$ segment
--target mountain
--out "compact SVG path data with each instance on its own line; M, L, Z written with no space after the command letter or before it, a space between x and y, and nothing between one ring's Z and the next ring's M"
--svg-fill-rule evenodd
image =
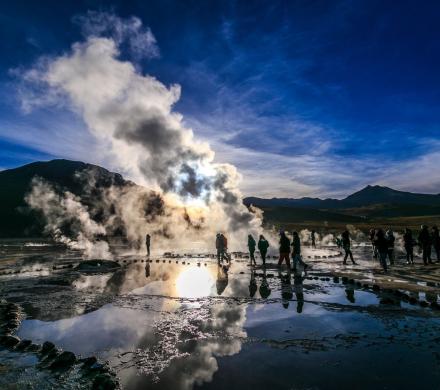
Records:
M67 190L79 196L84 194L84 185L78 178L79 173L87 171L93 171L96 188L105 188L112 185L121 186L135 185L134 183L124 180L120 174L114 173L95 165L60 159L47 162L36 162L13 169L4 170L0 172L0 237L41 236L44 225L39 216L27 207L24 198L29 191L32 179L37 176L46 180L61 190Z
M373 186L368 185L363 189L352 194L341 200L333 199L305 198L294 199L290 198L277 198L267 199L252 197L245 198L243 202L247 205L252 204L258 207L273 207L278 206L304 208L331 209L346 209L364 207L379 205L407 206L412 205L428 206L433 208L440 207L440 194L435 195L429 194L420 194L395 190L387 187L377 185Z

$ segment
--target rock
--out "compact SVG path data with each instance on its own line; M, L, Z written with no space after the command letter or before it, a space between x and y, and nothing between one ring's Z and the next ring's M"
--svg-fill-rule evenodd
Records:
M354 279L349 279L348 282L350 284L354 284L355 283Z
M52 342L47 341L43 343L42 347L41 352L43 355L47 354L56 347L55 346Z
M373 287L373 291L380 291L380 286L376 284L374 284Z
M85 368L89 368L93 366L93 365L97 363L97 358L95 356L91 356L80 360L83 364L84 369Z
M413 305L417 303L417 299L413 297L410 297L409 299L409 303Z
M348 278L344 276L343 278L342 276L342 281L344 284L348 283Z
M28 348L27 350L31 352L37 352L41 350L41 345L37 344L33 344L33 342Z
M432 302L431 304L431 308L435 310L440 310L440 305L436 302Z
M366 289L370 288L369 287L369 285L367 284L363 284L363 288Z
M339 283L339 277L335 276L334 278L333 276L333 282L335 283Z
M7 335L8 336L3 336L1 339L1 344L5 346L5 347L12 348L19 344L20 340L19 338L15 336Z
M388 297L385 297L380 300L380 304L390 304L390 305L394 304L394 301L392 299Z
M100 374L96 376L92 386L92 390L111 390L116 389L117 386L113 378L108 374Z
M22 340L18 345L17 343L16 349L19 350L24 350L28 348L32 343L32 341L30 340Z
M419 305L422 307L428 307L429 305L429 303L425 301L421 301L423 300L419 301Z
M76 361L76 355L69 351L64 351L54 359L50 366L51 369L65 369L71 367Z

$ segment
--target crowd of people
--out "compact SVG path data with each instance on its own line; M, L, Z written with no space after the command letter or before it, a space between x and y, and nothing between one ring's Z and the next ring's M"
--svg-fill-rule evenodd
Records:
M406 260L407 264L414 264L414 249L417 245L421 250L424 265L433 264L432 255L432 248L436 256L437 262L440 262L440 238L438 226L433 226L430 230L427 225L422 225L416 239L410 228L406 228L403 234L403 244L406 254ZM373 250L373 257L379 260L381 265L385 272L395 263L395 250L396 238L391 228L386 231L380 228L370 230L369 237ZM289 270L295 270L299 263L305 270L308 266L304 262L301 253L301 241L298 232L292 232L292 242L285 231L281 231L279 237L279 252L278 267L282 267L284 262ZM251 234L249 234L247 243L250 261L253 266L257 265L255 254L257 247L260 254L263 268L266 268L266 263L267 253L270 245L267 239L262 235L259 236L258 243ZM354 260L353 254L351 250L351 239L349 230L344 230L335 240L338 247L344 250L343 265L347 264L348 258L353 264L357 264ZM218 263L225 261L229 264L231 263L231 257L228 251L228 242L226 236L222 233L217 233L215 243ZM312 230L310 238L312 248L316 248L316 232ZM147 233L145 242L148 256L150 255L150 249L151 237Z
M440 238L438 226L433 226L430 231L427 225L422 225L416 240L410 228L406 228L403 235L403 244L406 254L406 260L407 264L414 264L414 249L417 245L421 249L423 262L426 265L434 263L431 256L433 247L438 262L440 262ZM396 239L392 230L388 229L385 233L383 229L371 229L369 237L373 248L373 254L374 258L378 258L385 272L388 270L388 264L387 260L389 260L389 265L394 265L395 261L395 243Z

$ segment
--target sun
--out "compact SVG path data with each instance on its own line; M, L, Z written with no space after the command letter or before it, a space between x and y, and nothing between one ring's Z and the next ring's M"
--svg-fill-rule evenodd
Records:
M176 288L178 296L183 297L192 298L196 298L200 297L209 296L215 285L215 281L213 277L209 271L205 268L199 268L192 267L182 271L179 275L176 280Z

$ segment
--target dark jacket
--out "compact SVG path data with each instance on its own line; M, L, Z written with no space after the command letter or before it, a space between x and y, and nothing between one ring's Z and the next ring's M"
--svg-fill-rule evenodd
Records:
M350 236L348 231L344 231L341 236L342 240L342 244L344 248L350 248Z
M428 229L422 229L419 234L418 237L418 241L421 246L429 246L432 244L431 237L430 233L429 233Z
M289 238L285 235L281 235L279 243L280 245L279 249L280 253L290 253L290 242Z
M414 246L413 237L411 232L405 232L403 236L404 244L405 248L412 248Z
M255 251L256 246L256 242L253 237L248 237L248 247L250 251Z
M294 236L293 239L292 243L293 249L292 255L301 254L301 246L299 236Z
M264 253L267 252L269 245L268 241L264 239L260 239L258 242L258 247L259 251Z
M382 253L386 253L388 250L388 242L386 239L384 234L377 234L374 241L374 245L377 247L378 251Z
M439 247L440 245L440 239L439 230L434 228L432 231L432 243L434 247Z

